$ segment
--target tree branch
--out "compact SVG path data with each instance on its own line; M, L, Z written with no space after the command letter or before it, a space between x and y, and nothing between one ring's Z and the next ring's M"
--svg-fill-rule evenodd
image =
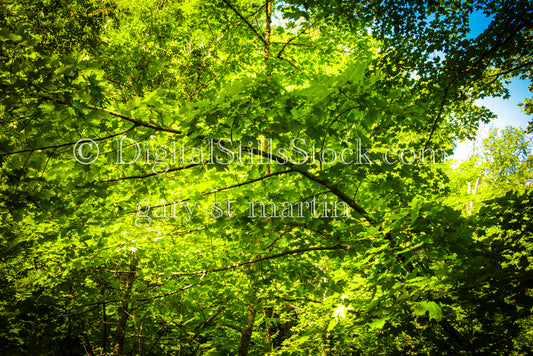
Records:
M219 192L246 185L260 181L266 179L270 177L287 173L293 172L294 170L290 169L288 170L271 173L267 175L254 179L245 182L232 185L220 188L210 191L202 193L202 196L210 195ZM191 198L187 198L179 201L170 202L166 204L156 205L152 207L155 208L166 206L169 206L173 204L179 203L186 202L191 200ZM136 211L132 211L131 213L136 213Z
M241 18L244 22L256 35L264 44L265 46L269 46L266 40L250 23L245 17L238 12L236 8L231 5L228 0L221 0L240 18Z
M309 28L304 28L306 29L302 29L301 31L291 38L285 43L284 43L282 47L278 53L276 57L281 59L281 55L289 44L300 36L305 33L305 31ZM309 27L313 26L315 24L311 23L310 23ZM297 45L296 43L295 45Z
M7 156L20 153L32 152L50 149L56 149L58 148L72 146L76 144L76 142L71 142L63 144L30 149L25 149L23 150L0 154L0 157ZM101 141L112 138L117 136L122 135L130 131L136 127L138 125L133 125L133 126L124 131L108 136L100 138L95 139L92 141Z
M167 132L177 134L182 134L182 131L169 128L162 127L154 124L145 122L117 112L88 104L86 104L86 108L92 110L105 112L113 116L123 119L132 123L136 125L136 126L140 126L156 130L156 131ZM72 105L65 101L49 97L45 95L39 94L39 97L60 104L72 107Z
M270 153L258 150L252 147L243 147L242 150L252 153L256 155L271 159L275 159L279 163L287 166L309 179L324 186L331 192L349 205L353 209L359 213L363 218L373 226L377 225L374 220L365 210L338 188L330 183L324 179L322 179L307 171L301 169L296 165L288 161L284 162L284 160Z
M99 181L102 183L109 182L113 182L125 180L136 179L142 179L154 176L159 176L159 175L177 171L179 171L200 166L201 166L207 163L207 161L205 161L201 163L191 164L184 166L174 168L166 170L165 172L151 173L143 175L132 176L113 178Z
M94 110L98 110L103 111L113 116L126 120L135 124L135 125L153 129L157 131L166 132L177 134L182 134L182 131L169 128L165 128L154 124L141 121L123 114L106 109L90 105L87 105L87 108Z
M441 101L437 115L433 123L431 131L428 139L425 144L424 149L428 149L427 148L437 127L439 121L442 115L443 110L448 92L452 84L459 78L460 74L465 74L470 72L483 62L484 59L488 58L502 46L508 42L520 32L525 25L520 26L506 38L499 41L498 43L487 50L476 59L468 68L463 71L457 72L453 78L444 90L444 94ZM525 63L526 66L532 63ZM517 67L518 70L520 67Z
M347 250L349 247L346 245L336 245L334 246L311 247L305 248L301 248L293 250L287 251L272 255L258 258L251 260L237 263L228 266L197 271L189 272L174 272L171 274L175 276L194 275L205 274L213 272L218 272L228 270L236 269L240 267L252 264L259 262L277 258L289 255L313 251L340 250L338 249ZM158 275L162 275L165 273L161 273Z

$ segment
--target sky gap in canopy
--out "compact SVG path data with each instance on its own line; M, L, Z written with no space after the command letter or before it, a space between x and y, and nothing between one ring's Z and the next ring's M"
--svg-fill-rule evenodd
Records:
M533 94L529 90L529 82L515 76L507 86L510 95L508 99L503 99L502 97L490 98L486 98L478 101L478 105L488 107L498 118L487 124L481 124L476 138L473 142L469 140L457 143L454 154L451 158L461 161L468 159L472 154L474 148L479 148L483 140L492 128L503 128L507 126L511 126L526 129L530 118L523 112L518 104L522 102ZM470 16L469 22L471 30L468 38L475 38L485 30L489 25L492 19L488 17L481 11L474 11Z

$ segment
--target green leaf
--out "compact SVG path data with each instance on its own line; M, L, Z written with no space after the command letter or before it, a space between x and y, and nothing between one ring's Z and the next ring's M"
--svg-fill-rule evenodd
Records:
M382 329L386 322L388 318L383 318L379 319L376 319L367 325L372 329Z
M426 300L415 305L414 308L413 313L418 316L422 316L423 315L427 312L429 312L429 315L430 319L433 319L437 321L440 321L442 317L442 310L440 306L435 302L431 301L427 302Z
M337 320L338 319L334 318L333 319L332 318L328 324L327 328L327 332L330 332L337 324Z

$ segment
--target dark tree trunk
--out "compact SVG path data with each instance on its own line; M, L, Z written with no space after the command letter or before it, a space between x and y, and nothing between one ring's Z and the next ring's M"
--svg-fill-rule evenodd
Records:
M136 275L137 261L137 254L135 251L131 258L130 263L129 272L125 278L124 285L125 285L124 296L120 306L118 310L118 318L117 327L115 335L115 343L113 351L113 356L119 356L123 354L125 332L127 324L128 314L128 301L135 279Z
M252 335L256 312L253 304L249 304L247 311L247 320L246 325L242 328L241 339L239 347L239 351L238 356L244 356L248 355L249 346Z

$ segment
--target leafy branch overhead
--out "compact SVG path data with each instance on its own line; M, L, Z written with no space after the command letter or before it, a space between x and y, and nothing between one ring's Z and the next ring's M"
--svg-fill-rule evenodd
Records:
M133 355L254 354L277 355L428 354L526 354L533 346L532 291L531 139L523 129L494 130L470 159L457 165L449 160L456 140L474 137L480 124L495 118L477 99L509 95L505 85L513 76L532 81L532 9L529 2L317 1L242 1L88 0L78 1L6 0L0 6L0 355ZM482 15L490 22L484 32L473 34L471 20ZM521 105L531 113L531 100Z

